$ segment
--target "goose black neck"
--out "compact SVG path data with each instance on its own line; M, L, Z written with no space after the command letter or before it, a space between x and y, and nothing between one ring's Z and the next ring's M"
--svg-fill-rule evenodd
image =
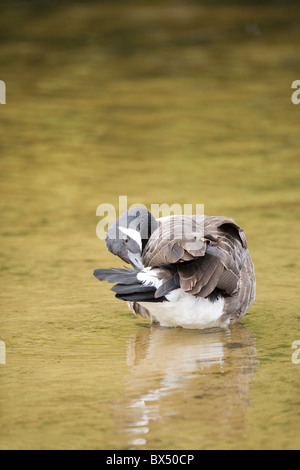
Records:
M150 212L148 212L147 223L147 228L146 232L142 233L142 252L143 252L152 234L156 229L158 227L158 223L155 219Z

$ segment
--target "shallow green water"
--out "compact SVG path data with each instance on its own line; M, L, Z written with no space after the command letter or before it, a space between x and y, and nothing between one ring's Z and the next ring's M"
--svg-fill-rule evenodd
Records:
M151 2L67 4L40 11L11 1L1 7L0 77L7 85L6 106L0 105L0 190L1 224L0 232L1 320L0 338L6 345L6 364L0 364L0 448L145 449L299 448L300 410L300 364L292 362L293 342L300 339L299 284L299 107L291 103L291 82L300 78L299 45L299 8L288 3L256 7L209 2ZM150 328L144 319L136 317L91 275L95 268L123 265L106 251L104 242L96 237L96 208L103 203L118 205L119 195L128 195L128 203L205 204L206 214L232 217L245 229L257 276L257 300L242 322L227 331L196 331Z

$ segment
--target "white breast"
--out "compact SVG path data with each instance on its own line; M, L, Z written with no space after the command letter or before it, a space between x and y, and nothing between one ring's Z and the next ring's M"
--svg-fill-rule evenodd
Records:
M169 301L159 302L139 302L139 304L146 308L150 313L152 321L160 323L161 326L170 327L181 326L179 327L201 329L221 326L223 327L228 325L220 320L223 313L224 302L224 298L220 297L217 301L212 302L208 299L197 297L186 293L180 289L176 289L166 296Z

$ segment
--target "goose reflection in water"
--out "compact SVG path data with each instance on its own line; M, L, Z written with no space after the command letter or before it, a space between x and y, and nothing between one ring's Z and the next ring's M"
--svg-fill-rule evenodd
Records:
M240 437L243 432L245 415L249 401L250 381L255 371L257 362L254 335L240 323L226 330L194 330L172 329L157 327L141 327L137 334L131 335L127 345L127 363L131 370L126 380L125 399L114 406L118 433L123 434L124 444L132 448L196 449L208 447L218 439Z

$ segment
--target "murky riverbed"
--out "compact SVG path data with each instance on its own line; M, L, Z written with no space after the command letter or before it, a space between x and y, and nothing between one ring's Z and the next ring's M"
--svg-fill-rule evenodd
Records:
M76 4L71 2L41 10L31 9L28 3L9 2L1 7L0 78L7 86L6 106L0 105L0 190L1 220L0 239L1 311L0 340L5 343L6 363L0 365L0 449L97 449L203 449L300 448L300 366L293 343L300 339L299 284L299 106L291 104L291 82L300 78L299 43L299 8L287 2L268 7L207 2L109 2ZM128 195L128 203L205 204L206 214L231 216L245 229L257 276L257 300L242 322L228 330L195 331L153 328L142 318L136 318L109 290L109 286L100 284L91 274L95 268L123 265L106 250L104 242L96 237L96 208L103 203L118 205L119 195Z

